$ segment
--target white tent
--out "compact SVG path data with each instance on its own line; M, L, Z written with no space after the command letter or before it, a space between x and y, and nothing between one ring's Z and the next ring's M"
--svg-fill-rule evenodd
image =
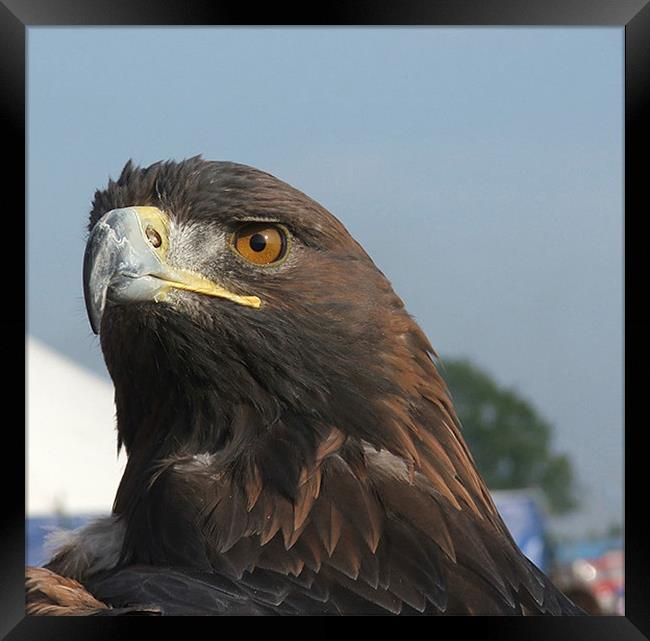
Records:
M26 511L29 516L45 515L63 512L70 514L109 512L126 462L124 453L117 457L113 387L109 381L80 366L33 337L28 337L26 343L27 358L26 479Z

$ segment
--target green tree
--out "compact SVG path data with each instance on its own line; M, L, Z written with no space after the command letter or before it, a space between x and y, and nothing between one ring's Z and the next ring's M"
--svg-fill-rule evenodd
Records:
M532 405L512 390L502 387L488 374L466 360L444 360L440 372L447 382L463 428L463 433L478 467L488 486L493 490L538 487L545 495L553 512L559 514L568 512L577 506L574 474L568 456L551 452L552 426L538 414Z

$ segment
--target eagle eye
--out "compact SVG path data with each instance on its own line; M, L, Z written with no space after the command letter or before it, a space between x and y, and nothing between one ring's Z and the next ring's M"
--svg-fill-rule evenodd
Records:
M246 223L237 230L233 236L232 243L237 252L248 261L257 265L267 265L278 262L285 256L287 248L287 232L281 227L271 223L260 222Z

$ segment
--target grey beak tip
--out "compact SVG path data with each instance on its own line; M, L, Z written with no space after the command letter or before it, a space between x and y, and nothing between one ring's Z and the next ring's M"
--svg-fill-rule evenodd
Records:
M110 261L102 260L105 253L106 237L106 230L97 225L91 232L86 245L83 262L83 289L86 311L93 333L98 335L105 306L106 294L110 280L115 268Z
M92 330L96 336L99 332L99 328L104 306L97 300L99 292L92 286L91 277L94 255L91 241L86 247L84 258L83 275L83 288L85 305L87 314Z
M98 317L94 317L89 314L89 320L91 327L92 330L95 335L99 335L99 333L101 322L101 313Z

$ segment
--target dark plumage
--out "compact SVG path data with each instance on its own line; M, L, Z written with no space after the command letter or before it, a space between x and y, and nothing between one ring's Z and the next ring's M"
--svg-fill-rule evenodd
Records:
M49 570L81 581L89 592L111 608L153 606L165 614L390 614L563 614L579 612L517 548L498 514L466 446L448 392L433 363L434 351L381 272L337 220L312 199L270 175L247 166L192 158L181 163L163 162L142 169L129 162L118 180L95 194L89 229L106 220L114 227L134 218L119 208L154 207L165 215L161 228L164 267L202 276L246 302L174 288L163 300L121 299L113 276L105 305L95 284L99 230L92 233L85 265L89 313L100 325L101 347L115 387L119 444L127 448L128 462L114 503L114 518L63 546L48 565ZM232 238L250 221L264 221L286 235L286 255L269 265L254 265L233 249ZM115 222L105 212L120 209Z

